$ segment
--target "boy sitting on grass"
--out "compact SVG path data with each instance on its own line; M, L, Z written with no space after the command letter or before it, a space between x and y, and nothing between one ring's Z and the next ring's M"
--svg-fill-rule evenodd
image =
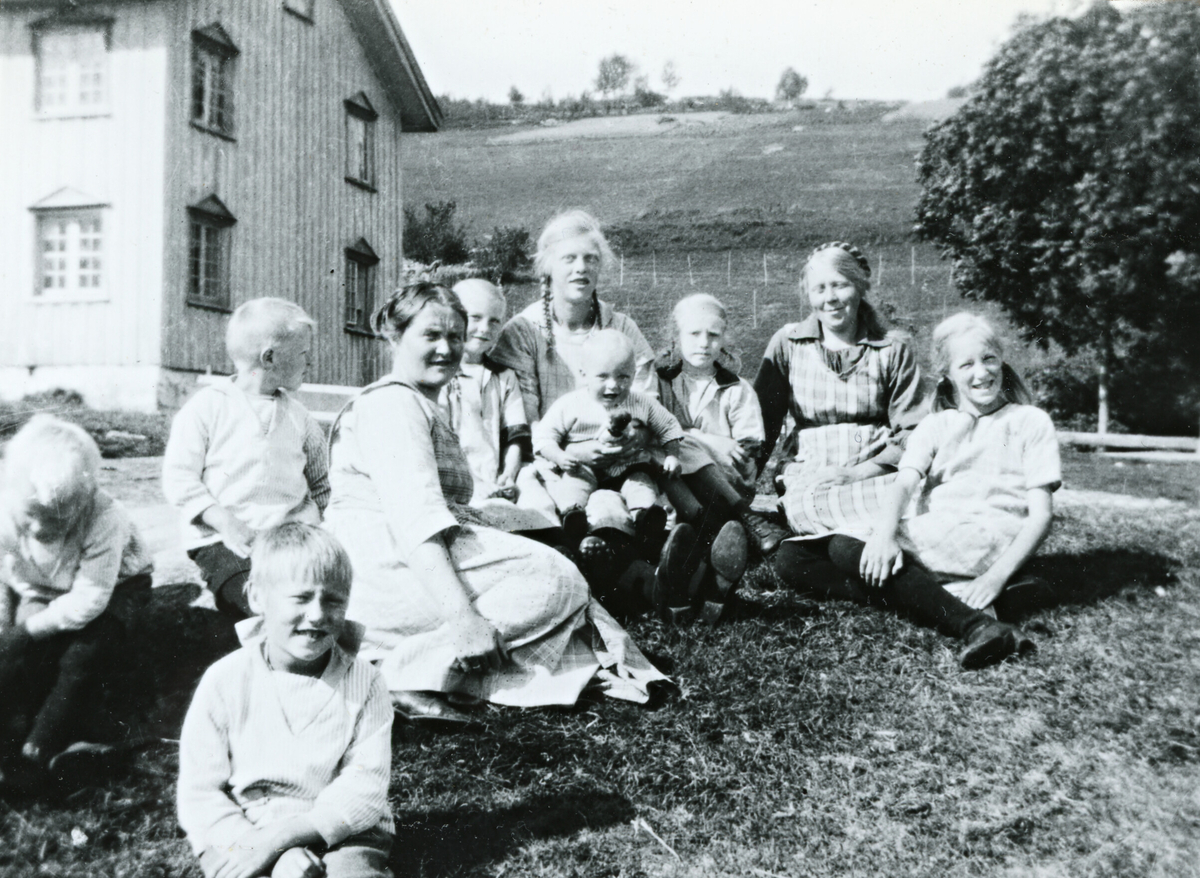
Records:
M226 350L236 369L234 377L202 388L180 409L173 422L163 461L163 489L167 500L181 509L184 546L199 568L221 611L241 619L250 614L244 587L250 571L250 546L256 534L290 520L319 525L330 492L324 434L305 408L289 394L300 387L310 359L315 322L297 305L282 299L262 298L245 302L231 315L226 335Z
M362 626L344 621L353 572L347 554L333 535L307 524L289 523L259 535L255 542L248 594L251 607L262 616L240 621L235 628L244 647L214 663L202 677L187 713L180 739L179 820L207 878L251 878L267 874L295 878L392 876L387 864L394 830L387 797L390 773L392 710L382 678L372 665L356 657Z
M95 695L123 645L130 616L151 585L152 562L127 511L96 484L101 460L96 444L82 428L45 414L34 416L11 440L5 454L3 487L0 497L0 713L6 745L24 740L19 753L6 753L0 779L34 792L47 780L46 767L61 768L58 761L91 751L77 744L63 753L64 745L76 738L88 699Z

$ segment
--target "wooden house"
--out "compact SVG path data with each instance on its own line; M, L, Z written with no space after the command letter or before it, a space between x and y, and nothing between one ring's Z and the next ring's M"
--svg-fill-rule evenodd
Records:
M177 405L204 372L228 373L223 340L227 316L241 301L273 295L299 302L319 323L310 382L357 386L374 379L381 369L381 346L368 332L367 319L377 298L398 283L401 263L401 131L435 131L441 114L387 0L4 0L0 5L0 395L10 398L54 387L77 389L92 405L146 410Z

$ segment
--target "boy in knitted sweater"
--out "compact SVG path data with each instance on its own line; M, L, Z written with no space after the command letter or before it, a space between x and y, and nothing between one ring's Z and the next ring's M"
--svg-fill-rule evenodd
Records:
M257 533L291 520L318 525L329 496L328 467L323 432L307 411L291 394L300 387L311 356L314 321L297 305L282 299L264 298L244 302L231 316L226 336L227 351L237 370L231 379L202 388L180 409L173 422L163 461L163 489L168 501L180 509L185 550L199 567L219 609L240 619L250 614L244 587L250 571L250 547Z
M236 628L243 647L212 665L203 676L188 711L180 737L179 820L207 878L251 878L266 875L318 878L392 876L387 865L394 829L387 796L390 776L392 708L380 674L372 665L356 657L362 626L344 621L352 574L349 558L335 537L312 525L289 523L257 536L248 593L251 608L262 615L239 622Z

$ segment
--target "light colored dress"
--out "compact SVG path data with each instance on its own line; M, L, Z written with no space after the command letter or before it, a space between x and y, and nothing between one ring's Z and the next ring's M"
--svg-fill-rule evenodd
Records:
M584 688L597 682L609 696L642 703L649 698L648 684L667 678L647 661L618 623L591 597L585 579L568 559L542 544L489 527L482 512L468 508L473 483L462 450L438 406L410 386L388 377L364 389L343 411L331 431L331 499L325 526L344 543L356 571L347 616L367 626L361 654L378 663L390 690L459 691L501 704L524 706L574 703ZM407 559L420 544L439 534L444 537L453 565L475 609L500 632L512 658L498 671L459 673L445 623Z
M686 434L681 460L685 474L690 474L707 465L715 464L738 490L749 499L753 499L757 474L754 459L765 441L765 429L760 405L752 385L718 363L711 379L696 381L684 373L681 362L677 360L660 362L657 372L659 379L659 397L663 405L678 419ZM730 455L707 438L715 436L735 440L748 455L742 465L737 464Z
M985 573L1018 534L1028 514L1027 491L1042 486L1054 491L1062 484L1059 448L1052 420L1044 411L1029 405L1009 404L980 418L954 409L932 413L913 430L898 467L915 469L925 477L914 515L902 522L897 537L902 548L911 553L943 582L971 579Z
M818 536L836 532L865 537L878 514L888 486L894 481L894 473L839 486L813 486L813 477L825 466L846 467L869 461L892 469L899 460L904 439L923 414L919 369L907 343L882 331L866 303L860 305L861 338L857 344L841 351L828 350L822 343L821 327L815 314L801 323L786 325L772 337L755 383L765 423L767 440L759 457L762 462L769 455L787 413L796 423L795 457L778 477L785 492L779 503L795 533L802 536Z

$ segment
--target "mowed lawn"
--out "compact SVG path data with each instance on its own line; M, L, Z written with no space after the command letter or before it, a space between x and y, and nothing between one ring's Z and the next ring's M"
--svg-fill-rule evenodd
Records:
M631 622L633 636L675 674L683 695L651 709L594 699L570 709L489 710L475 730L447 735L396 724L391 790L398 831L393 866L398 876L975 876L1182 876L1200 874L1200 581L1200 520L1192 504L1129 500L1134 506L1062 507L1042 567L1061 586L1064 604L1027 621L1039 652L1025 660L970 674L957 668L953 642L897 618L846 604L813 605L756 570L731 618L717 627L666 628L650 618ZM125 734L151 734L156 739L110 774L75 779L48 802L0 798L0 874L7 876L199 876L174 823L177 726L200 669L233 642L214 612L190 606L196 586L161 587L137 633L138 653L110 702L109 718ZM1073 461L1075 471L1096 470L1095 461ZM1200 467L1182 466L1193 480Z

